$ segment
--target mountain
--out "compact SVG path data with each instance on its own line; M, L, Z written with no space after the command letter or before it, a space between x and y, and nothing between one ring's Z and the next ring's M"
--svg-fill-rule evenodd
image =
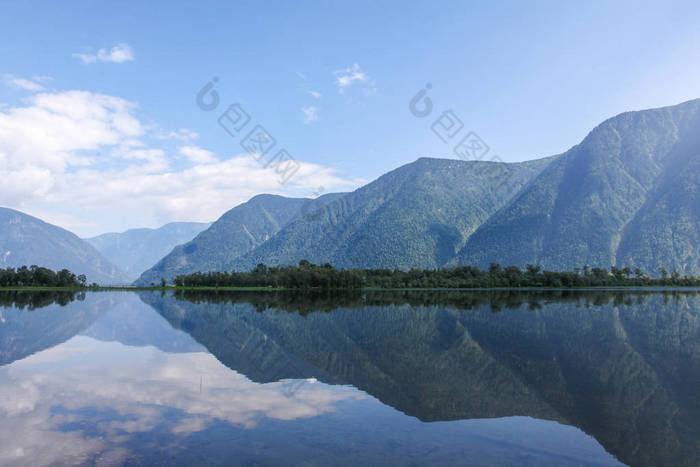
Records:
M142 274L136 283L145 284L157 282L162 278L171 279L177 275L194 272L226 269L234 259L264 242L274 235L294 218L303 216L310 204L319 205L335 200L345 195L341 193L324 195L313 201L303 198L290 198L274 195L259 195L225 213L213 224L190 241L174 248L171 252Z
M552 161L547 159L516 164L504 164L423 158L387 174L352 193L341 195L327 195L314 201L269 196L256 197L230 211L190 243L177 248L140 279L140 284L156 281L163 277L169 279L178 274L214 270L249 270L259 263L274 265L296 264L302 259L320 263L330 262L338 267L437 267L443 265L454 256L469 235Z
M85 239L89 243L114 264L127 274L132 281L138 278L142 272L153 266L176 246L192 240L199 233L209 227L211 223L173 222L156 229L143 228L130 230L120 233L109 233Z
M684 274L700 274L700 99L671 107L624 113L608 120L594 129L581 143L560 155L522 163L498 163L422 158L386 174L358 190L335 198L322 198L308 206L309 201L260 196L230 211L192 242L176 249L142 277L141 283L173 278L176 274L215 270L250 270L260 263L271 265L295 264L304 259L320 264L328 262L340 268L431 268L467 264L487 268L492 262L523 267L532 263L553 270L569 270L586 265L593 267L630 266L656 276L662 267ZM308 212L299 215L300 205Z
M608 120L597 127L579 144L559 157L515 197L509 205L494 215L473 234L458 255L457 263L486 266L491 262L522 266L532 262L557 271L585 265L607 267L614 265L637 267L656 275L661 266L685 274L700 274L700 99L671 107L624 113Z
M468 236L550 163L549 159L513 164L422 158L382 176L369 184L318 210L312 218L304 217L297 219L268 241L227 265L238 270L249 270L259 263L270 265L297 264L302 258L317 263L329 262L338 267L406 268L415 267L432 268L442 266L454 256Z
M37 265L56 270L67 268L77 275L86 274L89 283L95 282L105 285L127 283L129 278L91 245L65 229L47 223L39 219L9 208L0 208L0 268Z

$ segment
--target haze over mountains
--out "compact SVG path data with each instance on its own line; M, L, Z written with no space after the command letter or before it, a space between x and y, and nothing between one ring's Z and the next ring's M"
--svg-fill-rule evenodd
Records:
M66 268L77 274L86 274L89 283L97 282L102 285L122 285L131 283L146 269L154 264L177 245L191 239L198 233L210 225L206 223L171 223L157 229L136 229L121 233L111 233L88 239L81 239L71 232L15 210L7 208L0 208L0 268L16 267L37 265L56 270Z
M627 266L658 276L661 267L684 274L700 275L700 99L672 107L623 113L600 124L580 143L561 155L520 163L501 163L422 158L392 171L353 192L328 194L314 200L261 194L227 212L213 224L175 223L156 229L139 229L87 239L103 253L68 232L7 208L0 212L0 265L5 267L35 264L87 274L90 280L108 284L138 278L138 284L148 284L183 274L216 270L250 270L259 263L270 265L295 264L304 259L321 264L328 262L339 268L433 268L466 264L488 267L491 262L522 267L532 263L554 271L586 266L594 267Z
M173 222L156 229L143 228L139 229L133 229L120 233L109 233L85 239L89 243L125 273L132 281L138 278L141 273L156 264L162 257L166 255L175 247L190 240L211 225L210 223L182 222Z

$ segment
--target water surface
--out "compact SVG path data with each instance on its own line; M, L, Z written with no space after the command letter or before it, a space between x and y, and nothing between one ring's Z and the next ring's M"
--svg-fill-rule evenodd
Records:
M308 465L700 465L700 297L694 292L521 292L493 292L370 292L349 294L237 293L114 293L60 294L0 293L0 465L127 464Z

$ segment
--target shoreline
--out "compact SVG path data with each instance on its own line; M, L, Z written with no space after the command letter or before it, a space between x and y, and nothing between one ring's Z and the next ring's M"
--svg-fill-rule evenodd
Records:
M525 287L485 287L463 288L377 288L373 287L349 288L290 288L257 286L259 287L198 286L188 287L168 286L164 287L152 286L110 286L88 287L48 287L38 286L16 287L0 287L0 292L7 291L36 291L93 292L122 291L169 291L186 290L209 291L241 291L274 292L286 291L303 292L341 292L360 291L364 292L399 291L548 291L636 291L700 291L700 287L671 285L672 286L630 286L544 287L529 286Z

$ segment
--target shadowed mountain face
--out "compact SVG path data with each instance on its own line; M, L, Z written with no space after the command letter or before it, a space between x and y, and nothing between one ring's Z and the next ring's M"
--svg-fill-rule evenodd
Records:
M68 231L12 209L0 208L0 268L36 265L55 270L68 269L77 275L85 274L90 282L96 282L106 285L127 283L128 279L118 268L103 256L91 245Z
M562 270L585 265L607 267L614 265L637 267L656 275L662 265L669 270L676 269L682 274L700 274L700 201L697 188L700 184L700 99L672 107L620 114L598 126L579 144L561 156L515 197L512 203L492 217L472 235L458 257L458 262L486 266L491 262L512 265L540 264L549 269Z
M142 272L154 265L175 247L191 240L202 231L209 227L210 223L180 222L173 222L156 229L134 229L119 233L109 233L84 240L94 246L97 250L128 275L130 280L136 280Z
M383 306L367 305L302 315L285 311L283 305L271 309L222 300L197 303L145 293L140 296L179 329L185 330L229 367L257 381L315 377L329 383L352 384L405 413L429 421L526 415L574 425L589 433L620 460L631 465L697 465L700 460L700 407L697 390L700 385L700 303L697 295L608 296L546 301L526 297L517 305L494 314L487 305L466 311L454 307L389 304ZM484 302L465 295L464 303ZM518 304L512 297L500 303Z

